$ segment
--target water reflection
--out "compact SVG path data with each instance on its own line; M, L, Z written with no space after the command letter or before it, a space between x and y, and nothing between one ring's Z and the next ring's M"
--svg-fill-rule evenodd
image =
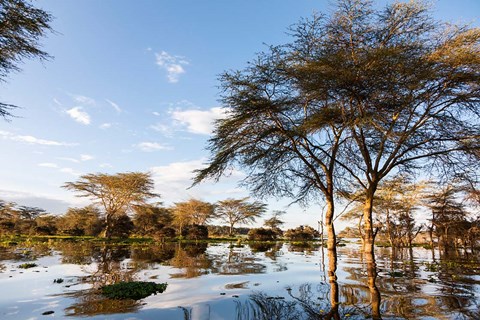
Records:
M458 252L442 253L421 248L407 249L378 248L375 255L364 255L357 244L350 244L335 251L323 249L320 245L302 246L298 244L273 243L236 244L174 243L121 245L87 242L57 241L51 242L0 247L0 284L5 292L15 291L15 282L6 281L11 277L18 282L38 271L37 276L45 280L38 286L50 285L63 309L56 312L75 317L96 316L107 314L116 319L124 318L121 313L152 313L161 318L168 311L171 319L184 319L185 311L199 310L203 307L220 316L204 319L273 319L269 315L276 314L278 319L394 319L398 318L417 319L480 319L480 265L478 256ZM131 280L169 282L167 292L139 301L112 301L100 295L98 290L102 285ZM31 291L18 294L17 302L11 302L6 296L0 297L0 307L7 309L33 298L27 294ZM17 266L26 261L35 261L40 265L35 271L26 270L20 275ZM52 286L53 279L64 276L65 283ZM67 275L67 270L80 270L72 275ZM261 312L268 312L263 318Z

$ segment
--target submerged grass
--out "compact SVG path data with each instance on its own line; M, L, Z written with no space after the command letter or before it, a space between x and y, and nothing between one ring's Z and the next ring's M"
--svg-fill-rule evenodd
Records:
M167 283L144 282L140 281L136 281L134 282L122 282L102 287L101 290L103 295L111 299L130 299L137 300L145 298L153 294L162 293L167 289Z

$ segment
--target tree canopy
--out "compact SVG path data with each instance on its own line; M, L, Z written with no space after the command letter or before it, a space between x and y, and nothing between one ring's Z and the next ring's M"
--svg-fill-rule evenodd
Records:
M258 201L248 202L249 198L235 199L230 199L232 198L221 201L218 202L216 208L216 214L218 218L225 222L229 224L230 230L230 235L233 235L233 229L235 225L241 223L246 224L250 223L255 222L256 218L260 217L265 213L267 205Z
M68 182L63 185L64 188L77 192L77 196L91 198L104 209L106 218L105 236L109 237L111 232L111 223L115 215L124 214L134 206L144 204L147 199L159 196L151 191L155 185L149 173L135 172L128 172L126 173L119 173L111 175L103 173L82 175L76 182Z
M290 30L294 40L286 45L271 46L268 51L260 54L244 70L227 72L220 77L223 93L222 102L227 111L227 118L218 121L208 147L212 155L205 169L197 171L196 183L208 178L217 178L236 165L248 173L244 183L257 195L287 196L305 203L322 196L327 204L326 223L329 228L329 243L333 235L334 190L364 189L364 250L372 252L374 240L372 214L374 196L380 182L388 176L404 172L413 174L427 167L431 174L454 174L466 171L462 168L478 166L478 151L480 147L480 29L463 26L452 26L436 21L429 14L428 7L423 1L395 2L377 10L371 1L338 0L336 10L330 16L318 15L302 20Z
M36 8L24 0L0 0L0 82L6 81L6 77L13 71L20 71L20 63L25 59L30 59L37 58L41 60L45 60L51 57L46 52L41 49L40 41L47 33L52 31L50 24L53 18L49 13L43 10ZM12 115L10 110L17 107L15 105L6 103L0 102L0 116L6 118Z

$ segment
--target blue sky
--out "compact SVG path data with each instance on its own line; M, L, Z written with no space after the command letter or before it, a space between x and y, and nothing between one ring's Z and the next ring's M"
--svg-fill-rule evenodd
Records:
M0 101L23 106L14 112L18 117L9 122L0 120L0 199L15 201L23 205L39 206L53 213L63 213L67 207L86 205L87 201L60 187L65 181L75 181L81 174L101 172L151 171L158 191L166 205L193 197L212 202L230 197L247 197L248 191L237 188L236 183L243 175L237 172L217 184L205 183L189 190L191 171L200 167L208 155L204 148L211 131L211 121L221 116L217 76L225 70L242 68L269 44L275 45L288 42L287 27L315 12L330 12L332 1L314 0L241 0L208 0L204 1L192 0L135 1L117 0L38 0L33 3L55 16L52 25L56 33L43 40L43 49L55 58L49 62L25 61L22 72L10 75L7 83L0 84ZM480 0L439 0L434 2L433 14L437 18L448 21L478 24L480 13ZM317 205L305 211L297 207L285 208L289 200L279 201L271 199L269 210L288 210L284 219L289 227L305 224L316 226L320 209Z

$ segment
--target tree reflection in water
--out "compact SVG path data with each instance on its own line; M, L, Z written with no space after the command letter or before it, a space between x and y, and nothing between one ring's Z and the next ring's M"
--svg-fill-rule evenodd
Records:
M337 320L353 316L355 311L351 306L341 305L339 299L339 291L336 273L337 265L337 254L336 250L328 250L329 265L328 274L329 284L321 283L316 286L314 291L311 284L303 284L299 286L298 293L294 293L292 288L286 288L287 297L280 296L274 297L268 295L262 292L257 292L249 296L248 300L244 302L236 302L237 313L236 311L237 320L294 320L333 319Z

